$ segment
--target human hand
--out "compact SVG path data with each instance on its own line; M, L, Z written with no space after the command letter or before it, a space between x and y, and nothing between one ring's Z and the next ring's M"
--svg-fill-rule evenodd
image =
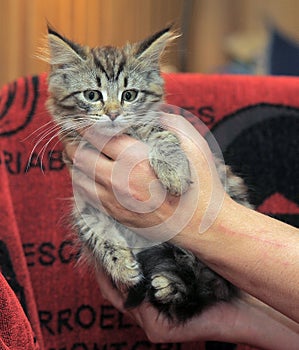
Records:
M168 194L157 179L148 161L148 149L146 145L126 135L122 135L111 138L99 134L100 130L89 130L84 132L84 136L96 149L82 148L66 143L66 151L68 156L74 164L73 181L76 189L82 194L95 206L100 208L119 221L148 238L167 241L177 234L183 235L185 228L191 229L196 233L208 229L216 218L226 195L218 177L212 155L206 142L200 134L183 117L165 114L161 117L161 122L168 129L173 131L179 136L182 146L190 162L193 182L187 192L180 197L175 197Z
M181 342L207 340L221 340L225 341L229 339L232 331L235 316L234 313L238 311L235 306L223 303L219 304L217 308L212 308L207 312L202 313L202 315L193 319L182 325L177 325L173 323L160 313L150 304L145 302L133 309L125 309L124 304L126 297L125 292L124 294L113 286L109 278L105 275L104 271L100 268L96 275L101 292L104 298L110 302L115 308L128 315L143 329L150 341L154 343L175 342ZM230 318L227 309L232 309L231 315L232 323L227 322L227 318Z
M236 299L230 303L222 302L215 305L207 309L184 324L178 325L170 321L157 311L153 306L146 302L135 308L129 310L124 308L125 294L123 294L111 284L110 280L100 268L97 274L97 278L103 297L112 303L117 309L130 316L144 331L149 340L154 343L179 342L194 342L211 340L246 344L267 349L276 350L280 350L284 348L290 349L297 349L299 337L297 332L299 327L288 319L276 311L248 295L243 295L242 299Z

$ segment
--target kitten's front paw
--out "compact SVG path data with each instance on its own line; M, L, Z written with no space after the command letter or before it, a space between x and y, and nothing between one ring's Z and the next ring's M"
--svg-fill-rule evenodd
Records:
M191 183L192 183L191 178L189 171L189 166L190 165L186 164L187 167L184 170L179 168L175 168L173 164L163 163L158 166L153 168L159 168L157 176L163 185L171 195L177 196L181 195L187 191Z
M164 138L155 144L150 151L149 158L150 163L160 181L170 194L177 196L179 196L186 192L192 182L191 177L191 173L188 159L183 151L179 146L177 138L169 132L163 132Z
M183 301L184 296L186 292L186 286L182 283L176 275L173 279L171 275L167 276L164 276L160 274L156 275L152 276L151 284L153 291L155 299L159 302L163 304L172 303L178 303Z
M116 285L124 285L130 287L135 285L140 282L143 277L139 264L136 260L133 254L130 249L117 246L106 243L105 246L105 252L103 260L103 264L108 272L111 276Z

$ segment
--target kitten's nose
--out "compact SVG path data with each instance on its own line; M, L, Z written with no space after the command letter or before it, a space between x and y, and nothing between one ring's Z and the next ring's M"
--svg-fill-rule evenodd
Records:
M119 111L111 111L107 113L106 113L111 120L112 121L113 121L120 115Z

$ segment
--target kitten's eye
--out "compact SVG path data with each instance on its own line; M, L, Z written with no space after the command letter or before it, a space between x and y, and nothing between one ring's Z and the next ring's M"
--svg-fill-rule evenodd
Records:
M127 102L131 102L133 101L137 98L138 92L139 91L133 90L127 90L122 93L122 100Z
M87 90L86 92L85 90L83 94L85 99L90 102L96 102L103 99L102 93L96 90Z

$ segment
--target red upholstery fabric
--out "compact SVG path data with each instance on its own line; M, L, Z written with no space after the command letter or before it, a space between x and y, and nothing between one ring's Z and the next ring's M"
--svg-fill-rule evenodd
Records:
M39 347L49 350L100 349L204 349L204 344L151 344L146 338L141 329L102 299L92 274L78 269L67 220L69 203L66 199L72 195L71 183L68 172L62 162L61 155L62 147L56 137L43 149L53 134L46 132L50 118L44 106L47 94L46 73L38 77L22 78L3 87L0 94L0 267L5 280L0 277L0 349L33 349ZM279 77L212 76L185 74L166 75L167 102L184 108L195 114L190 120L196 127L200 118L221 138L227 151L237 138L242 154L262 153L264 142L279 133L286 141L292 155L298 141L292 140L292 130L277 130L276 121L290 121L290 126L298 118L299 102L299 79ZM294 223L298 222L298 189L292 180L299 168L292 168L285 176L292 191L281 189L279 179L271 183L270 190L261 196L253 196L254 203L265 212L277 215ZM243 120L250 126L250 132L258 136L250 142L250 135L240 127L235 133L236 137L230 142L223 136L230 128L230 121L239 127ZM264 126L263 113L278 113L270 129L272 134L255 134L256 125ZM236 162L236 168L247 176L246 170L252 170L255 159L250 159L250 166L246 168L246 160L238 162L233 152L228 151L228 156ZM268 154L264 155L264 163L270 157L274 162L277 157L275 149L271 149L267 143ZM36 345L26 315L38 340ZM284 170L293 162L289 158L287 163L282 165ZM253 173L247 177L251 180L257 176ZM258 183L258 192L265 185ZM271 174L271 169L267 169L265 179L267 174ZM273 120L269 117L264 123ZM297 194L297 200L292 194ZM16 301L15 294L20 303ZM256 115L260 118L257 122Z
M0 316L0 349L13 349L17 350L30 349L40 349L29 322L16 296L1 273L0 276Z

